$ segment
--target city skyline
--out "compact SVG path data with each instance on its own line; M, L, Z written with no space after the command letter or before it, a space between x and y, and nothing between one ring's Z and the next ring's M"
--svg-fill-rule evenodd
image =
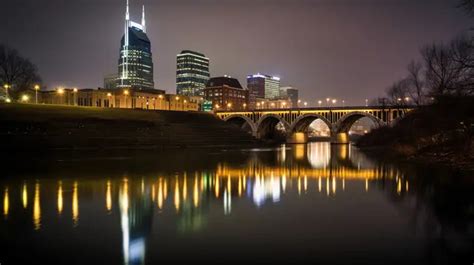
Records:
M420 47L431 42L445 42L469 29L469 18L448 1L438 1L426 6L427 1L385 1L381 3L374 1L295 1L290 3L283 1L251 1L218 3L214 1L202 1L192 4L188 1L140 1L131 0L130 5L136 6L147 5L147 23L150 29L147 33L153 43L152 52L155 63L155 80L157 87L171 93L175 90L176 54L185 49L201 51L212 60L211 76L222 76L227 73L243 82L249 73L265 72L282 78L282 84L300 88L300 97L314 106L314 100L329 97L348 98L346 105L362 105L364 98L382 95L390 84L404 75L406 66L412 59L416 59ZM17 49L36 64L45 83L50 89L57 86L78 87L101 87L104 75L113 73L116 68L116 55L120 47L117 43L123 29L123 8L125 1L77 1L67 4L55 0L40 4L27 0L6 4L7 14L1 18L0 34L7 37L2 41ZM48 48L52 41L65 44L53 50ZM136 8L131 14L131 19L138 19L141 9ZM213 23L224 16L231 18L228 22ZM80 49L89 50L87 57L80 54ZM50 19L50 13L56 14L55 19ZM181 14L179 21L176 17L177 11ZM33 41L24 42L26 36ZM364 62L366 67L357 67Z

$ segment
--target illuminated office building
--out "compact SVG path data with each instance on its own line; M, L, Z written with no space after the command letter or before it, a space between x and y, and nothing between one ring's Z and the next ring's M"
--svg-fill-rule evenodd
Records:
M209 71L209 58L205 57L204 54L188 50L184 50L179 54L177 56L176 89L177 94L181 95L192 96L203 96L203 89L205 88L210 76Z
M145 12L144 6L142 12L142 20L140 24L130 20L128 0L127 1L125 20L124 34L121 40L120 59L119 57L118 72L117 87L122 88L149 89L154 89L153 66L150 40L148 38L146 33Z
M263 75L259 73L257 74L247 76L247 86L249 90L251 95L256 98L277 99L280 95L280 78L275 76Z

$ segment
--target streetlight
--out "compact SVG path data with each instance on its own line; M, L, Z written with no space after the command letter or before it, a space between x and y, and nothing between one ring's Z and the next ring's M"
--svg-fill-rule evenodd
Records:
M246 109L247 104L245 103L243 103L243 108Z
M227 107L229 110L232 106L232 103L228 102L230 103L227 103Z
M318 100L318 106L321 107L322 101L320 100Z
M73 88L73 98L74 104L76 107L77 103L77 94L78 90L77 88Z
M368 107L368 99L365 99L365 106Z
M329 106L329 104L330 98L326 98L326 105Z
M64 93L64 89L60 87L57 89L57 93L60 99L59 102L59 104L62 104L62 96Z
M345 100L342 100L343 107L345 107Z
M307 102L304 102L304 106L306 107L307 106Z
M9 98L9 94L8 89L12 87L11 86L7 84L4 84L5 94L6 92L6 97Z
M256 105L258 109L259 106L260 108L260 103L258 101Z
M297 106L298 108L301 102L300 98L297 102L298 106Z
M34 84L35 96L35 104L38 104L38 91L40 88L40 87L37 83L35 86Z
M332 99L332 103L333 105L338 102L337 101L336 99Z
M285 108L286 104L286 102L282 102L283 108Z
M215 108L218 109L221 107L217 104L215 104Z

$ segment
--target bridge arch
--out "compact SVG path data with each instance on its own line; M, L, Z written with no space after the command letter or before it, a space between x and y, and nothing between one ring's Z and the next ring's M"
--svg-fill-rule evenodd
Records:
M257 127L255 123L248 117L244 115L243 115L236 114L225 117L224 120L225 122L233 124L239 127L240 129L248 131L254 136L256 135L257 131Z
M301 116L300 116L291 124L289 132L291 133L302 132L306 132L307 129L312 122L318 119L322 120L328 127L331 132L333 130L333 126L330 121L323 116L318 114L314 114L312 113L310 114L305 114Z
M334 127L335 133L348 133L354 123L355 122L360 119L366 117L373 121L376 127L379 127L385 124L382 120L375 116L370 113L366 112L355 111L346 114L339 119Z
M290 125L283 118L278 115L272 114L267 114L260 117L261 118L257 121L256 128L256 134L257 138L262 139L274 139L277 135L277 126L280 122L283 126L283 127L285 135L289 133L290 129Z

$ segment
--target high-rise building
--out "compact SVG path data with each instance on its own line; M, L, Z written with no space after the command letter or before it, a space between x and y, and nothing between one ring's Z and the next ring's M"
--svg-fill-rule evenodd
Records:
M153 66L151 48L151 43L146 33L145 12L144 5L142 11L142 20L140 24L130 20L128 0L127 1L125 20L124 34L121 40L120 58L119 59L118 72L117 87L124 87L138 89L154 89Z
M293 107L294 107L298 106L298 102L299 94L298 89L290 86L285 86L287 87L280 87L280 99L287 99L291 101Z
M183 50L177 57L176 88L177 94L191 96L203 96L203 89L205 88L210 76L209 71L209 58L205 57L205 55L200 53L188 50Z
M206 100L212 101L213 109L224 110L243 110L248 109L248 98L249 92L247 89L243 89L240 83L237 79L227 76L222 77L217 77L211 78L208 82L204 91L204 96Z
M253 97L258 98L277 99L280 95L279 89L280 87L280 78L275 76L265 75L259 74L249 75L247 77L247 86L249 90Z

